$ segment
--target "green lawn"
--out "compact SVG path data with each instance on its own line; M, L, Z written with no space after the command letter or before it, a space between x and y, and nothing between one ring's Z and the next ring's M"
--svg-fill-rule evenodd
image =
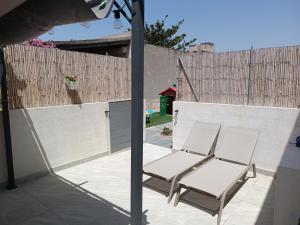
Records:
M155 112L157 113L153 113L150 117L150 123L146 124L147 129L149 127L156 126L162 124L167 123L172 121L172 115L166 114L168 115L162 116L160 116L160 112Z

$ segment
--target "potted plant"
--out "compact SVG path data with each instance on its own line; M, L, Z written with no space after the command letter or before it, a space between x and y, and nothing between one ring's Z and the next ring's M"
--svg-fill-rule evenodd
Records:
M169 136L172 135L172 129L171 129L167 127L163 127L162 132L161 130L161 135L165 136Z
M76 90L77 88L77 81L78 79L76 75L67 74L65 77L66 81L66 85L69 90Z

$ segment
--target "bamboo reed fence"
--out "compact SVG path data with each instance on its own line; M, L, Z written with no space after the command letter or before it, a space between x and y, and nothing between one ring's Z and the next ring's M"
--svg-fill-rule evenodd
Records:
M270 48L258 49L250 51L237 51L217 53L204 53L182 56L182 61L186 69L186 71L198 97L200 102L232 104L281 107L296 108L300 106L300 46L289 46L291 47ZM182 70L178 77L178 84L177 99L181 101L194 101L195 99ZM250 61L250 53L252 61Z
M85 103L98 102L112 100L122 100L131 98L131 81L130 64L128 59L75 52L66 51L55 49L47 49L18 45L13 45L5 48L5 60L7 73L9 102L11 109L27 108ZM76 90L69 90L66 86L66 81L65 76L68 74L77 75L78 79L77 84L78 86Z
M129 59L65 51L54 49L45 49L20 45L13 45L5 48L5 55L8 83L10 109L50 106L106 101L111 100L122 100L131 98L131 80ZM257 49L251 52L247 50L217 53L185 54L179 54L195 92L200 102L266 106L299 108L300 102L300 46L290 46L288 47ZM178 75L178 82L177 101L194 101L195 98L182 71ZM65 74L75 74L79 77L77 91L69 91L65 85ZM252 59L250 64L250 53Z

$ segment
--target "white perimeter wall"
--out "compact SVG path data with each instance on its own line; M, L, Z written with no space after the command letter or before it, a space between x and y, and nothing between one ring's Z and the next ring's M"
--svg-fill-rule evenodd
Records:
M182 102L174 102L174 110L179 110L177 118L177 121L174 121L173 142L173 149L181 149L183 143L192 125L196 120L206 122L221 123L222 126L230 126L260 129L260 134L253 159L258 168L274 172L276 171L282 159L284 151L287 147L289 142L295 142L296 134L300 135L300 128L299 109L291 109L264 107L243 106L218 104L183 102ZM294 160L292 154L289 159L285 158L285 162Z
M108 145L109 129L107 129L108 124L105 112L108 108L108 103L95 103L91 104L73 105L66 106L11 110L10 115L13 153L14 159L15 175L17 179L26 177L41 173L47 172L49 167L55 168L86 159L107 153L109 149ZM0 181L6 180L5 175L0 172ZM3 161L0 149L1 165Z

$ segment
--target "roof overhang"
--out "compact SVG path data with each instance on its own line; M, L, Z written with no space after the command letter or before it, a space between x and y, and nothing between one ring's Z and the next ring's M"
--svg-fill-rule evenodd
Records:
M0 46L5 45L23 42L27 40L40 35L50 30L55 26L72 23L88 21L105 18L110 14L114 0L26 0L28 1L20 0L9 0L11 1L0 0L1 6L3 5L2 16L0 16L0 29L1 33L0 38ZM103 2L105 3L103 8Z
M14 9L20 5L27 0L0 0L0 17L6 14Z

